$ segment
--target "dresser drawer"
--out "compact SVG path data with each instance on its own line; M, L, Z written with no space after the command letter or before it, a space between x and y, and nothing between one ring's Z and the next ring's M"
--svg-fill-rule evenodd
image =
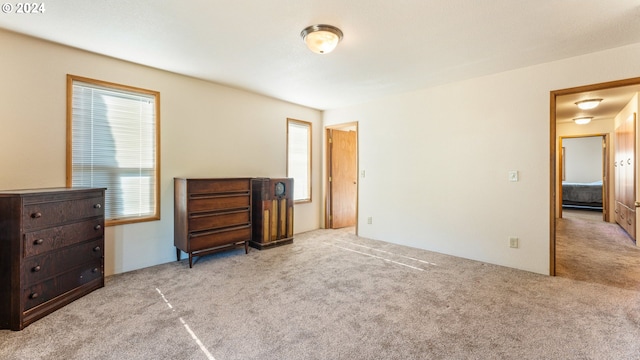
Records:
M43 303L76 288L93 280L102 278L103 274L102 261L97 259L73 269L58 276L36 284L23 288L22 294L25 306L24 311Z
M0 329L20 330L37 320L104 285L104 200L105 188L71 187L58 187L53 188L0 191Z
M220 246L236 242L246 241L250 240L251 234L251 225L245 225L247 226L237 227L202 233L190 234L191 247L191 251L198 251Z
M78 267L84 263L99 260L103 257L103 239L101 238L92 241L83 243L57 251L49 252L42 255L31 257L25 260L22 265L23 284L31 285L65 272L72 268Z
M191 231L196 231L209 230L218 228L249 224L250 222L250 212L247 210L242 210L240 211L235 211L215 213L209 213L190 216L189 221L189 227Z
M245 208L250 206L250 198L249 193L245 194L240 194L219 196L195 197L188 200L188 213L220 210L224 209Z
M86 218L99 216L103 216L104 212L103 197L92 197L63 201L24 204L22 215L23 221L23 226L25 231Z
M103 237L104 231L104 218L98 218L37 231L26 233L24 237L24 252L23 257L28 257L44 253L50 250L72 245L87 240Z
M192 194L233 192L244 191L250 191L251 187L250 183L250 179L244 179L217 179L214 181L206 179L189 180L188 187L188 193Z
M176 259L180 261L182 251L187 252L189 256L189 267L193 267L193 256L201 256L243 245L248 253L248 242L251 236L251 217L252 207L251 178L174 178L174 244L176 248Z

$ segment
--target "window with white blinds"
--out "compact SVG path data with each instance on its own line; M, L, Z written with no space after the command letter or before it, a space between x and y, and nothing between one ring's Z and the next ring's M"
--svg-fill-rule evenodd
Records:
M293 196L295 202L311 202L311 144L312 134L310 122L291 119L287 119L287 176L294 179L294 192Z
M73 187L106 187L105 216L108 225L154 220L159 219L159 95L158 92L68 75L67 144L67 185Z

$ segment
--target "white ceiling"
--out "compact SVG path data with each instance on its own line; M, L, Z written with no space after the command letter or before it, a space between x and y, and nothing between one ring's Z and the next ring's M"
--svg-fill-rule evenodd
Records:
M220 83L318 109L330 109L367 101L383 96L527 66L640 42L640 0L347 0L135 0L45 0L45 14L0 13L0 28L6 29L124 60ZM325 23L340 27L345 37L333 53L322 55L311 53L298 35L307 25Z

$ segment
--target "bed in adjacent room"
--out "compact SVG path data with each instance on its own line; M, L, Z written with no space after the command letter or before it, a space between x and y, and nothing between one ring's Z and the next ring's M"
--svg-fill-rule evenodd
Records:
M603 204L602 195L602 180L593 182L585 183L562 182L562 207L567 208L602 209Z

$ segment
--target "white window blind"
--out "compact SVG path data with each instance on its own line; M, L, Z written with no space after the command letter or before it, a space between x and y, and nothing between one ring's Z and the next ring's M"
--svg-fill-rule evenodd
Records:
M71 128L71 187L106 187L105 214L106 219L116 223L123 220L131 222L141 219L157 218L158 213L157 185L157 120L156 107L157 95L125 90L77 80L73 79L72 83Z
M292 119L288 119L288 128L287 135L288 139L287 152L288 177L294 178L294 201L311 201L311 123Z

